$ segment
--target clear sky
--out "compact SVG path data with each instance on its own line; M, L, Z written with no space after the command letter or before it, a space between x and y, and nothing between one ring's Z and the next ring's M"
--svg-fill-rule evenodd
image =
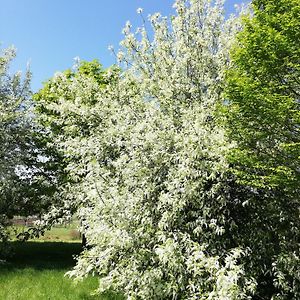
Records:
M28 62L30 62L30 68L33 74L32 85L33 90L36 91L42 86L42 82L51 77L57 71L65 70L73 65L75 57L79 57L83 60L91 60L97 58L106 67L114 63L114 58L108 49L108 45L112 45L117 49L122 37L121 31L126 21L130 20L135 27L140 25L140 17L135 11L140 7L144 9L144 15L160 12L164 15L169 15L173 13L173 0L0 0L0 41L2 49L11 45L17 47L17 57L13 66L13 70L25 70ZM243 0L227 0L225 4L226 14L232 13L234 9L234 4L240 4Z

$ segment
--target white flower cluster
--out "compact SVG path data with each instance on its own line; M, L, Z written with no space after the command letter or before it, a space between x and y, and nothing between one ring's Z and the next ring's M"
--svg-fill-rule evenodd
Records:
M142 14L143 10L142 8L138 8L137 11L138 14Z

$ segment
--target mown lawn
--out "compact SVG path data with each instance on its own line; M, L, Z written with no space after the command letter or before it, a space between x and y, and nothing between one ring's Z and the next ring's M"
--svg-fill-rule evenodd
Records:
M0 299L3 300L96 300L120 300L121 298L114 295L98 296L92 294L98 285L98 278L90 276L82 282L75 284L73 280L63 275L74 266L75 262L73 256L79 254L81 250L81 246L80 242L70 242L73 238L73 233L67 238L69 230L57 228L55 228L42 239L28 242L22 242L14 241L10 244L13 249L13 255L4 262L0 260ZM63 235L68 241L56 241Z

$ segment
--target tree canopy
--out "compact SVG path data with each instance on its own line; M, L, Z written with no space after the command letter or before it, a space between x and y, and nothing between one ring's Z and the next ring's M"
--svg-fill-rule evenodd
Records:
M237 146L230 154L229 158L234 173L240 183L256 193L252 199L246 202L244 215L247 216L239 226L244 227L247 234L239 244L253 248L248 273L255 272L258 277L258 285L257 294L263 299L299 299L299 258L299 232L300 142L300 104L299 100L300 90L299 80L300 70L299 58L300 26L300 5L298 1L282 0L258 1L254 0L252 4L253 13L243 17L243 29L237 35L231 54L232 63L227 73L226 97L228 101L227 124L230 138L236 141Z

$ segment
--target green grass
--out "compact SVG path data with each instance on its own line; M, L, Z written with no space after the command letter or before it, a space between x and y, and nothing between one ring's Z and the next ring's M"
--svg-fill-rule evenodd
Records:
M50 241L78 241L78 243L81 239L81 237L79 233L76 229L77 228L67 227L53 227L50 231L46 231L44 235L39 238L39 240Z
M40 236L38 240L41 241L66 241L70 242L73 241L77 241L77 242L81 241L81 237L79 232L77 229L77 224L73 222L69 225L65 226L56 226L51 228L51 230L45 232L43 236ZM12 235L13 237L27 230L27 226L18 225L14 225L10 227L11 229ZM36 240L38 239L34 239L32 240Z
M67 271L71 269L74 265L73 255L79 254L81 250L81 243L76 243L47 241L39 241L19 242L15 241L10 243L14 250L14 255L5 262L0 263L0 300L97 300L116 300L122 298L112 295L100 296L90 295L98 287L98 278L90 276L82 282L75 284L73 280L64 276Z

